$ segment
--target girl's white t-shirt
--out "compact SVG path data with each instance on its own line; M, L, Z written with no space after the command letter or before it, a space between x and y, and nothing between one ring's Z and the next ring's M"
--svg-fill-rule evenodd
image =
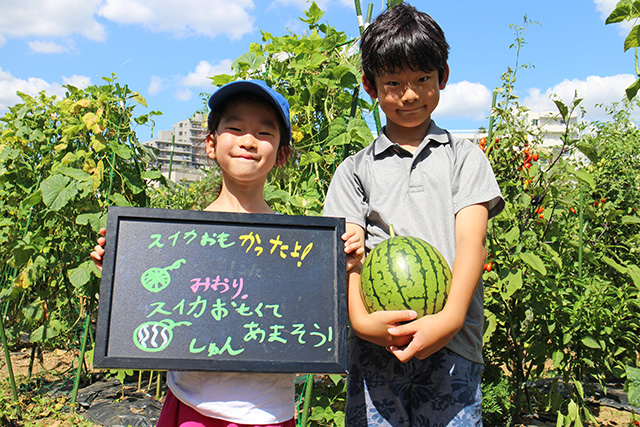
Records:
M272 424L281 423L294 417L294 403L295 399L294 374L217 372L187 371L169 371L167 375L167 384L176 398L205 416L242 424Z

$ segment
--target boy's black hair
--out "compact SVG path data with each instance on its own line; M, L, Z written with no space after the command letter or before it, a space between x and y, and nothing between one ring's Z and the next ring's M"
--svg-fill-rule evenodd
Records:
M449 47L442 29L428 14L419 11L410 5L402 3L379 15L365 30L361 39L362 70L367 80L375 87L375 76L380 73L397 72L403 69L430 71L438 70L440 83L444 77L448 58Z
M242 101L266 106L273 110L278 120L280 135L278 150L279 151L284 147L290 146L290 134L288 129L283 122L282 119L271 103L264 98L258 95L250 93L239 93L228 97L214 110L209 113L207 121L207 124L209 135L215 137L216 130L226 111L231 104L238 101Z

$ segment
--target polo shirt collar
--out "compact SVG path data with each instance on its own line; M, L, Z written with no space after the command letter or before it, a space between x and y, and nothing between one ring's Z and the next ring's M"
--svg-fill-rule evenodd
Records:
M427 134L414 154L422 150L423 147L432 141L442 144L445 144L449 142L449 137L446 131L435 124L435 121L432 120ZM386 126L383 127L379 136L374 141L374 155L377 156L390 148L396 145L386 136L385 131Z

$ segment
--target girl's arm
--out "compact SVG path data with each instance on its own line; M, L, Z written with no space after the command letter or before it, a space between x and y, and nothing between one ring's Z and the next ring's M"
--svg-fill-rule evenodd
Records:
M481 277L486 256L485 245L488 217L488 203L469 206L460 210L456 216L455 228L456 251L452 271L452 279L451 288L444 307L442 311L433 315L428 315L408 324L393 328L388 332L393 335L412 336L412 341L404 348L394 346L390 349L400 361L406 362L413 357L423 359L443 348L464 325L465 318Z
M105 252L104 247L106 241L105 236L106 238L106 228L101 228L98 232L102 235L97 239L97 244L94 249L90 255L94 262L94 263L99 270L102 271L103 257Z

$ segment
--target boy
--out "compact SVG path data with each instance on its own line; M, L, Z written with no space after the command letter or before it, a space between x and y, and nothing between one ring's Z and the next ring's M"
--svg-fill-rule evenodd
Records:
M435 245L453 269L451 289L444 309L439 313L417 319L414 311L381 311L368 314L360 297L360 267L349 272L349 316L354 335L349 340L349 370L346 426L462 426L481 425L481 394L483 311L481 276L486 253L484 247L488 219L501 211L504 203L490 164L480 149L468 141L453 136L436 126L431 117L448 79L448 45L441 29L431 17L406 4L401 4L382 14L365 30L361 41L363 85L368 94L378 99L386 118L386 125L373 144L341 163L330 185L325 205L324 215L346 217L348 231L353 231L365 241L367 252L389 237L389 224L393 225L397 234L419 237Z

